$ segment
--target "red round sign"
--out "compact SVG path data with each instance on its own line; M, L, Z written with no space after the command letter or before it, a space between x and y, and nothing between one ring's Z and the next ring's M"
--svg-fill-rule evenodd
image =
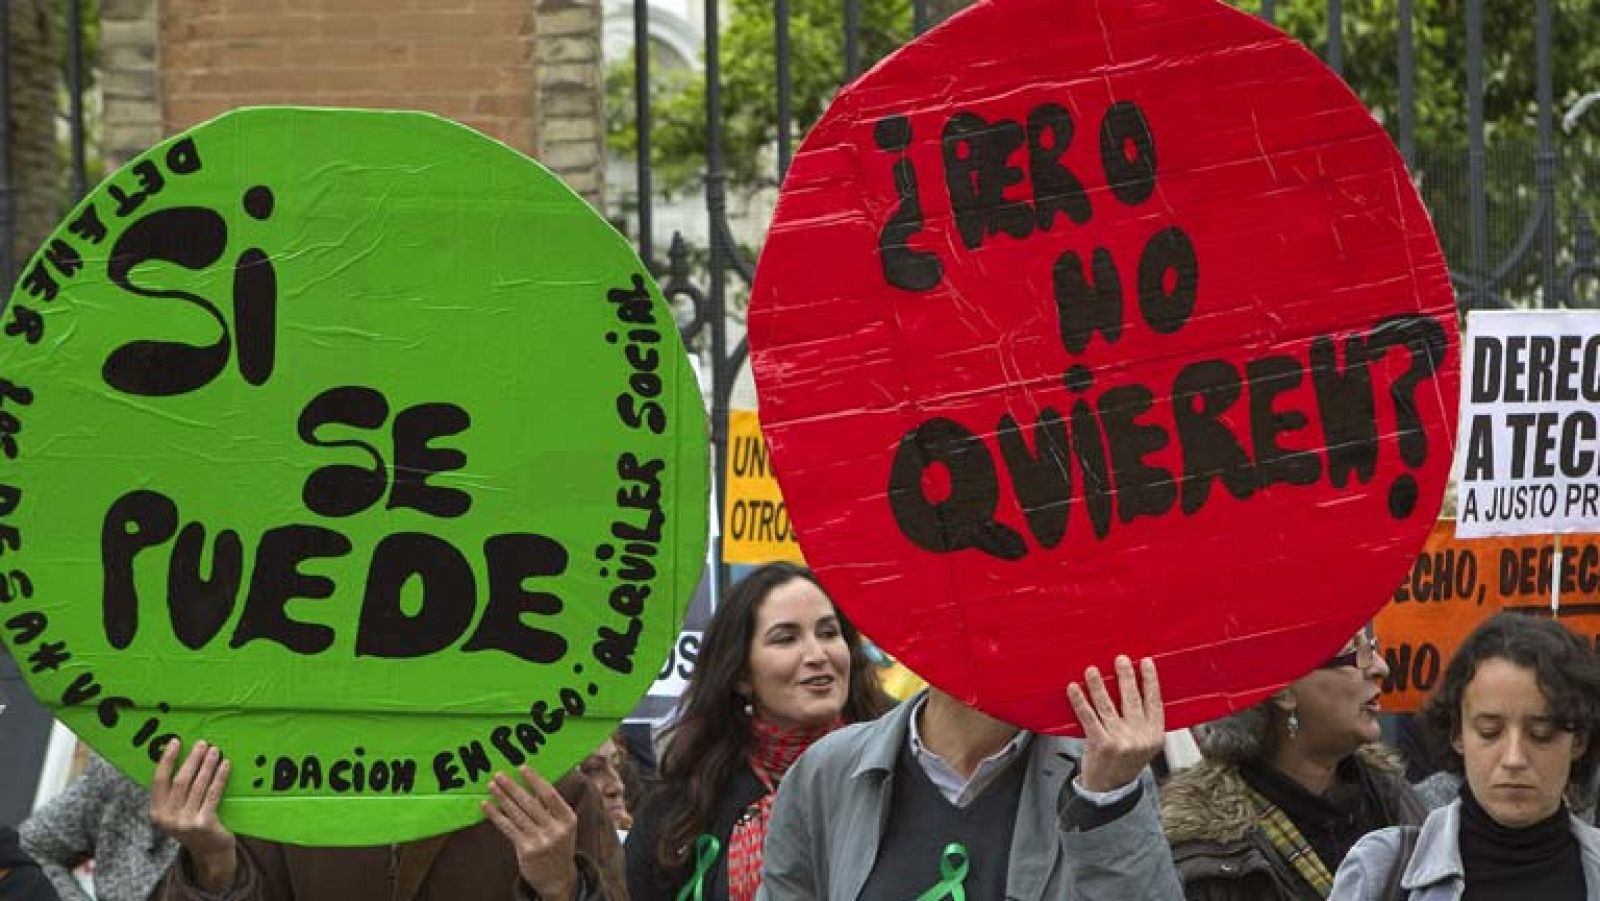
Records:
M1172 726L1208 720L1254 702L1335 652L1385 602L1434 524L1450 464L1458 383L1458 335L1448 272L1421 201L1393 144L1348 88L1299 44L1259 20L1210 0L988 0L904 48L840 94L794 159L758 271L748 326L764 430L802 548L832 593L864 632L934 684L994 715L1037 731L1076 732L1064 687L1119 653L1157 658Z

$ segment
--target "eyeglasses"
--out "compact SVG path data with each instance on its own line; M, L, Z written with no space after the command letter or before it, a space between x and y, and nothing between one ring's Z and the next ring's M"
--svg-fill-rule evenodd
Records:
M1356 637L1356 647L1351 651L1337 655L1319 665L1317 669L1338 669L1346 667L1355 667L1362 670L1368 669L1375 665L1379 657L1379 647L1375 637L1369 633L1363 632Z

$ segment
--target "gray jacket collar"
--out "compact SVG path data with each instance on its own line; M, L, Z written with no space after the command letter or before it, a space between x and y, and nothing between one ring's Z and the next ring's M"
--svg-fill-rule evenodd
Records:
M1459 838L1461 801L1458 799L1437 811L1424 822L1401 883L1403 889L1410 891L1452 880L1464 880L1464 866L1461 858ZM1583 869L1592 886L1600 872L1600 833L1577 817L1571 815L1571 830L1579 843Z
M884 727L872 730L850 775L852 781L873 773L887 774L892 772L901 747L907 742L910 720L926 692L921 693L899 704L883 716Z

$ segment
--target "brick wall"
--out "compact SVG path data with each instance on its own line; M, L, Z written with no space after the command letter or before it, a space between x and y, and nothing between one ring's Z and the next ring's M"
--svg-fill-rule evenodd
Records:
M605 167L604 128L605 119L604 78L601 57L602 18L599 0L535 0L536 15L535 68L536 89L534 155L566 180L569 185L600 209Z
M158 42L159 30L156 0L101 0L101 83L103 102L101 145L108 173L121 164L161 140L165 133L159 96Z
M151 129L167 135L241 105L279 104L419 109L449 117L539 158L597 205L603 178L603 74L600 67L600 0L102 0L107 81L107 146L120 161L153 142Z

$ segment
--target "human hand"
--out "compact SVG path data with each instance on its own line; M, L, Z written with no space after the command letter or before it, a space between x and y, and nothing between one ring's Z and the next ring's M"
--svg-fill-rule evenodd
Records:
M483 802L483 810L490 821L513 845L521 878L545 901L561 901L577 896L579 880L575 858L577 817L553 786L529 767L523 766L518 769L532 791L525 789L517 781L503 773L496 773L490 785L492 800Z
M1118 656L1115 663L1122 704L1120 713L1110 697L1098 668L1090 666L1084 674L1089 696L1076 682L1068 686L1069 700L1084 730L1085 748L1079 778L1084 789L1093 792L1108 792L1131 783L1163 747L1165 735L1163 706L1155 663L1148 658L1141 661L1142 690L1136 681L1132 662L1125 656Z
M150 820L155 827L175 840L188 852L194 864L196 877L205 890L215 892L226 890L234 882L236 862L236 840L215 814L232 767L216 747L199 740L174 776L173 769L181 752L181 740L167 742L157 765L151 789Z

